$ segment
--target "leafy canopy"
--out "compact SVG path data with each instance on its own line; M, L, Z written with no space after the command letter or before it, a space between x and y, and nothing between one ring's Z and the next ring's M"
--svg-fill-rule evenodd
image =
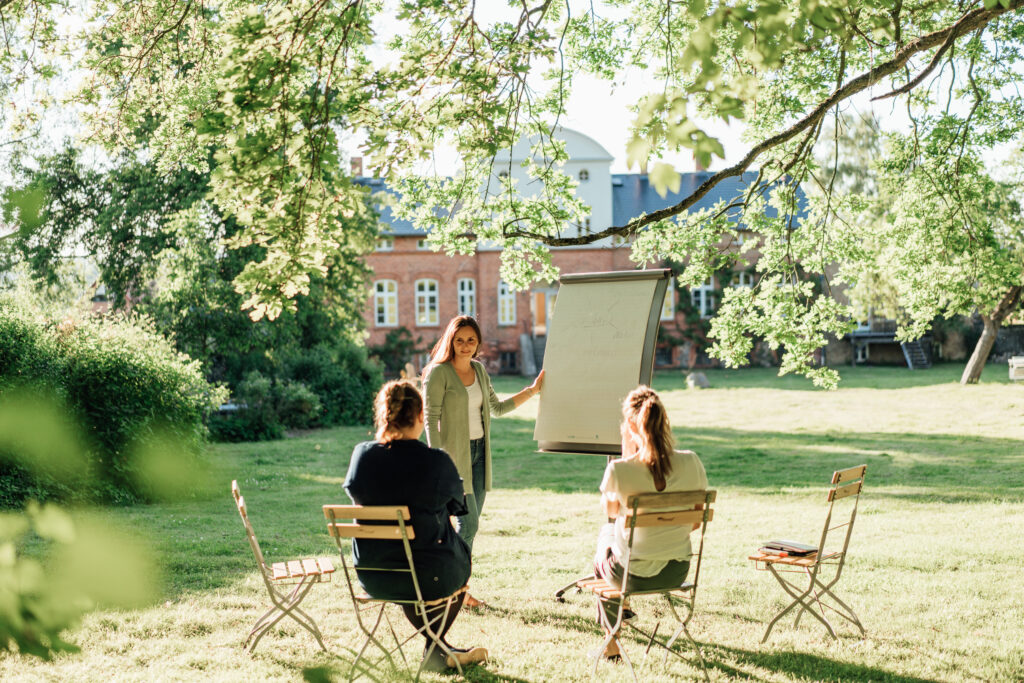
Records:
M115 149L142 147L159 168L211 171L210 200L243 228L229 243L265 247L263 261L250 263L235 280L253 317L276 316L309 288L310 273L322 272L347 239L343 221L366 210L362 188L352 184L338 151L340 131L360 132L371 167L400 186L404 200L395 212L430 230L430 239L448 252L467 252L484 242L503 246L502 276L516 286L556 275L547 249L618 237L630 239L637 263L668 258L688 264L679 280L690 286L746 257L717 247L722 235L736 232L722 207L695 213L689 210L721 180L757 167L758 179L732 201L745 225L760 234L757 286L728 293L711 330L715 354L732 364L741 363L755 334L786 349L782 369L805 372L821 383L834 385L835 373L811 366L812 352L831 334L849 330L849 309L831 297L834 286L849 284L857 269L831 267L865 257L859 227L841 219L826 172L813 156L825 122L868 96L893 106L912 132L889 147L897 225L914 291L908 335L920 332L920 314L954 312L992 299L968 296L993 258L992 288L1020 281L1019 261L1005 264L993 249L1006 223L985 211L991 197L982 161L992 149L1019 139L1023 108L1015 87L1024 25L1021 0L908 3L880 0L751 0L744 2L608 0L602 4L544 1L510 3L507 15L489 20L472 0L241 1L124 3L96 0L74 49L86 78L74 97L92 139ZM617 83L629 69L643 69L663 85L638 103L627 155L632 164L653 160L651 179L661 190L678 185L678 171L657 160L667 152L689 149L705 165L724 151L700 120L743 121L750 151L668 209L579 235L567 226L580 223L586 208L572 196L574 181L561 171L566 151L552 136L576 76L587 72ZM495 155L525 135L532 141L533 156L524 169L544 190L529 197L493 171ZM15 45L48 39L31 19L78 9L54 0L6 1L0 7L20 30ZM422 172L440 144L453 144L462 158L458 173L443 179ZM823 187L801 212L794 189L802 182ZM12 71L33 59L8 47L3 66ZM927 238L934 219L944 226L942 245ZM881 240L866 256L892 262ZM386 25L395 35L382 46L377 30ZM966 276L948 279L941 274L967 265ZM915 202L930 187L935 201Z

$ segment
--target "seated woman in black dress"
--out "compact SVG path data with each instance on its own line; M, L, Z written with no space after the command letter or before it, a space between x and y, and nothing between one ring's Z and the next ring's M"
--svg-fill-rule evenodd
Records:
M415 536L410 542L416 574L423 599L429 601L447 597L467 584L471 571L470 550L452 526L449 516L466 513L463 484L451 459L444 451L428 447L418 440L424 429L423 399L413 383L406 381L392 381L384 385L375 399L376 440L358 444L354 449L344 487L353 502L360 505L408 505ZM403 545L394 541L357 538L353 552L358 579L368 594L379 599L416 600L415 590L408 573L384 571L360 571L360 566L380 568L409 568ZM458 649L449 645L444 637L461 609L465 593L460 593L448 610L445 623L432 623L445 611L444 603L429 609L427 614L440 638L454 653L461 664L483 661L488 656L485 648ZM433 670L456 666L452 657L446 657L427 637L424 667ZM418 630L423 624L413 605L402 605L408 619Z

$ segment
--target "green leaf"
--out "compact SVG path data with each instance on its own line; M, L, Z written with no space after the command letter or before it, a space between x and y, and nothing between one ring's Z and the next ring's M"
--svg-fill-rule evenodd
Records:
M626 148L627 154L627 167L632 168L634 164L641 166L648 160L652 147L650 141L645 138L634 136L627 144Z
M658 162L654 166L649 175L650 181L659 195L663 198L667 196L667 190L671 189L673 193L678 193L681 187L681 175L672 165L662 162Z

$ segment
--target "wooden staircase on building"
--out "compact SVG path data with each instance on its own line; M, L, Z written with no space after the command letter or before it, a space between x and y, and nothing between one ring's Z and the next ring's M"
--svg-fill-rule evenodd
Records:
M931 361L929 356L922 345L919 340L900 343L901 347L909 369L924 369L931 367Z

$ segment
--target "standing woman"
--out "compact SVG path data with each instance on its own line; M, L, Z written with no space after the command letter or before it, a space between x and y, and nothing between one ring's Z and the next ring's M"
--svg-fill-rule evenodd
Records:
M531 385L504 401L498 400L483 364L475 360L481 347L481 331L475 319L470 316L458 316L450 321L444 333L431 352L431 362L424 372L425 409L427 441L431 447L443 449L449 454L463 480L468 513L460 518L458 532L471 549L479 526L479 519L486 495L492 484L491 450L489 440L491 415L500 416L514 409L539 392L543 381L544 371L540 373ZM477 606L480 602L467 594L466 606Z

